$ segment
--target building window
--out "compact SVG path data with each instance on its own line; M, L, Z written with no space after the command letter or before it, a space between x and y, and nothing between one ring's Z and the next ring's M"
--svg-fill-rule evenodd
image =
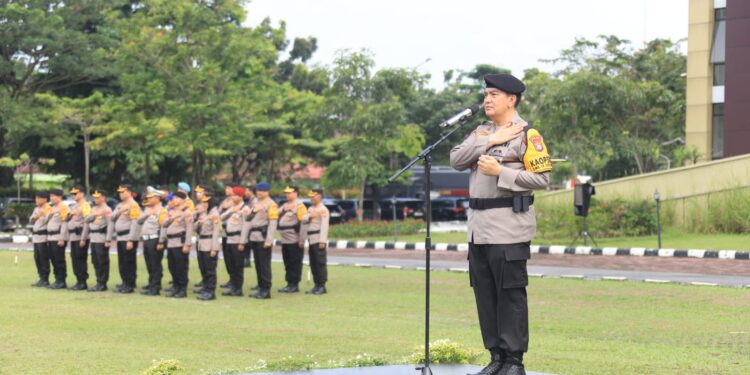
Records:
M724 157L724 137L723 133L724 127L724 104L713 104L712 123L712 146L711 155L712 159L719 159Z
M719 64L714 64L713 67L713 86L724 86L725 84L725 66L724 62Z

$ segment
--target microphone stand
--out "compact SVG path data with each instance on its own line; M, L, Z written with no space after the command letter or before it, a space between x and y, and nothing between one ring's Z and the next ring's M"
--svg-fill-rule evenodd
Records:
M430 254L432 247L430 233L432 217L432 209L430 196L431 186L430 176L431 168L431 154L433 150L445 140L459 129L473 114L462 117L452 130L444 134L434 143L424 149L398 172L388 178L389 183L394 181L420 160L423 160L424 170L423 178L425 207L426 233L425 238L425 272L426 276L425 285L425 357L424 366L415 369L420 370L422 375L433 375L430 366L429 340L430 324Z

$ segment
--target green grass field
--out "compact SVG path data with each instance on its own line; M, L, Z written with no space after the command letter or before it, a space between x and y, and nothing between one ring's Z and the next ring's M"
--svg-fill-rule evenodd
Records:
M14 264L15 252L0 250L0 374L137 374L149 367L153 360L177 359L185 368L178 373L192 374L245 371L264 359L270 363L309 356L321 362L346 360L365 353L399 364L423 342L423 272L411 271L331 267L328 296L276 295L268 301L224 297L212 302L200 302L191 297L180 300L157 297L35 289L29 286L36 278L31 252L20 252L18 265ZM531 343L526 366L531 370L562 374L750 374L750 290L743 289L559 279L532 279L529 288ZM465 273L435 273L433 280L433 339L450 339L478 351L482 348L471 290ZM273 270L276 287L284 278L278 263ZM191 284L198 279L197 263L191 259ZM139 258L139 286L145 281L145 266ZM114 261L111 286L119 282ZM222 266L220 281L227 280Z
M671 229L664 231L662 237L662 248L685 249L750 250L750 243L748 235L734 234L703 234L687 233ZM622 247L626 248L637 247L656 248L658 243L656 234L651 236L606 238L594 238L600 247ZM432 233L432 243L466 243L466 232L449 232L447 233ZM573 238L546 238L539 232L533 243L540 245L569 245ZM424 233L399 236L397 240L408 242L424 242ZM364 238L358 240L385 241L393 241L393 236ZM576 245L583 246L583 241L579 240ZM593 242L588 244L593 247Z

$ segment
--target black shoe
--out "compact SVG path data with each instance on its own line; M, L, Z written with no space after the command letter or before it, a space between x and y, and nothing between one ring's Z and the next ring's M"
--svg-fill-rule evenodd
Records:
M314 294L318 291L319 287L318 285L317 285L312 288L312 289L305 292L305 294L310 295Z
M223 296L230 296L234 297L239 296L243 296L243 294L241 290L239 289L229 289L231 290L222 293Z
M164 288L164 292L170 294L168 293L172 293L175 292L175 288L173 287L169 287L165 289Z
M40 279L40 280L33 284L32 283L32 287L47 287L50 285L48 281Z
M97 292L106 291L107 289L106 285L99 283L98 282L95 286L87 290L90 292Z
M216 298L214 292L207 291L197 296L198 301L199 300L206 301L213 300Z
M254 286L249 289L255 291L261 290L259 289L261 288L257 285Z
M297 285L289 284L287 286L278 290L278 292L283 293L295 293L299 292L299 290Z
M480 372L472 374L466 374L469 375L496 375L500 374L504 364L503 361L503 357L499 354L492 353L491 362L484 368Z
M200 282L199 282L195 284L194 283L194 287L198 288L202 288L204 285L202 281Z
M228 283L222 284L221 283L220 288L230 288L231 290L232 284L230 282L226 282Z
M257 293L250 295L251 298L260 299L270 299L271 297L270 290L266 289L260 289Z
M194 292L196 294L203 294L207 292L207 290L203 288L199 289L194 289L193 293Z
M141 295L150 296L155 296L160 295L160 293L159 289L153 288L149 288L140 292Z
M123 286L123 287L116 290L115 292L123 294L130 294L134 292L135 291L133 287Z
M521 364L517 364L505 363L497 374L500 375L526 375L526 373L523 365Z
M76 283L75 285L69 288L70 290L77 291L84 290L88 289L86 284L82 283Z
M48 289L66 289L67 287L66 283L62 281L56 281L48 287L50 288Z
M322 295L327 293L327 290L325 286L322 285L318 287L317 290L313 290L311 294L316 295Z
M187 294L185 289L179 289L170 295L170 297L175 298L184 298L188 295Z
M145 286L144 286L140 289L143 290L149 290L150 288L151 287L147 285Z

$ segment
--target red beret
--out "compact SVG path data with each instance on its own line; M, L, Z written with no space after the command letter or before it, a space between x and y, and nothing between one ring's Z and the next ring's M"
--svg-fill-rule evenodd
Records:
M244 196L245 192L244 188L240 186L236 186L232 189L234 194L240 196Z

